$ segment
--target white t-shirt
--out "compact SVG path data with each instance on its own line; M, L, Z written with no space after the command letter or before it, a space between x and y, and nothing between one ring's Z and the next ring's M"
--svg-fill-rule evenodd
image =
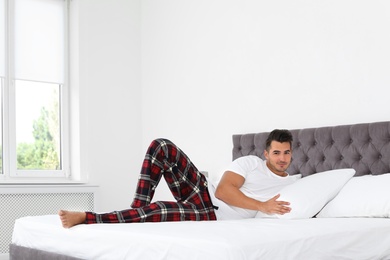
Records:
M267 201L277 194L284 187L291 184L297 180L297 176L292 176L288 175L284 177L274 174L266 165L267 162L256 156L250 155L248 156L241 157L235 160L227 167L226 171L230 171L238 174L244 177L245 181L240 190L247 196L260 201ZM254 218L257 212L258 211L231 206L216 198L214 194L216 186L212 183L209 182L209 191L213 204L219 208L216 210L217 220Z

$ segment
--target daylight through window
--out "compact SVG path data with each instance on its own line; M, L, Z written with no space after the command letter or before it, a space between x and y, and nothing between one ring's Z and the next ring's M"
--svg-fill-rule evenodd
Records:
M68 144L67 131L64 122L68 115L67 111L68 81L67 69L68 59L68 1L62 0L0 0L0 65L2 113L2 119L0 123L1 143L1 156L0 161L2 177L4 179L39 177L60 177L65 178L69 175L67 163L67 148Z

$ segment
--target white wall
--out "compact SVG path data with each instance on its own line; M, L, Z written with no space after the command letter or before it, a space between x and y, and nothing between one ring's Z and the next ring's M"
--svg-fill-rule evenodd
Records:
M134 191L142 158L141 153L141 97L140 56L140 8L139 1L115 0L79 0L80 74L81 102L81 127L82 131L81 142L83 153L87 162L86 168L89 175L89 181L100 186L98 194L97 211L109 211L129 207Z
M200 169L209 171L212 178L218 178L224 166L231 160L232 134L265 131L277 128L299 128L389 120L390 72L390 2L386 0L289 1L227 0L144 0L140 1L110 0L80 0L83 7L81 33L83 40L81 51L83 87L88 87L86 100L88 167L91 181L100 185L103 199L101 210L118 209L129 205L136 183L133 173L141 168L142 156L151 140L158 137L169 138L183 148ZM169 197L163 189L157 196L162 199Z
M308 1L209 0L199 1L167 0L142 0L142 43L143 143L146 147L150 139L161 136L169 138L181 146L200 169L209 171L212 176L219 176L223 168L231 159L231 134L266 131L276 128L299 128L389 120L390 70L390 2L385 0L379 1L358 0Z

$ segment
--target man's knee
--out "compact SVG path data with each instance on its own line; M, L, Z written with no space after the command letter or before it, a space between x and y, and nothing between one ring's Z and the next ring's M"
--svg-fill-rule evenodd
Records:
M171 141L167 139L163 138L156 138L158 139L154 139L151 143L151 146L154 146L155 144L163 146L168 145L173 145L175 144Z

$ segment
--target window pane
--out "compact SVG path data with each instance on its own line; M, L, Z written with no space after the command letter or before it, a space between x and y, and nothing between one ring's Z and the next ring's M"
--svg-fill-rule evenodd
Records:
M61 0L15 0L15 60L15 78L49 82L63 83L64 77L64 47L65 1Z
M5 31L5 2L4 0L0 0L0 77L4 77L5 75Z
M61 169L60 155L60 113L59 108L60 98L60 85L36 82L24 81L17 80L15 84L16 120L16 135L17 167L18 170L28 169L39 170L57 170Z

